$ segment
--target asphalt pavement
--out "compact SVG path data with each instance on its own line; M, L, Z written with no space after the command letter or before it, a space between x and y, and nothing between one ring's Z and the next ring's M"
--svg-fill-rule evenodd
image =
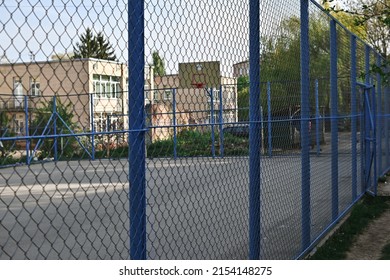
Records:
M53 162L2 169L0 177L0 259L129 259L128 179L128 165L126 160L98 160L92 161ZM175 160L163 159L147 160L147 251L149 259L246 259L249 251L248 232L248 207L249 161L247 157L232 157L228 158L187 158ZM290 259L299 254L301 247L301 164L299 155L287 156L261 157L261 257L265 259ZM319 234L331 221L331 157L327 154L318 156L311 154L311 172L312 238ZM340 174L339 185L340 210L344 208L351 202L351 156L346 154L340 156L339 165Z

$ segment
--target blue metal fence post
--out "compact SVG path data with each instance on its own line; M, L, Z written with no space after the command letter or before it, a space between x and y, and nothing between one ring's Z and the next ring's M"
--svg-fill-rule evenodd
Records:
M176 161L177 157L177 133L176 110L176 89L172 89L172 98L173 116L173 140L174 144L173 148L174 158Z
M310 107L309 101L310 89L310 68L309 64L310 60L309 41L309 0L301 0L300 3L301 33L300 51L301 67L301 125L301 144L302 148L301 157L301 172L302 188L301 192L302 206L301 212L302 218L302 251L310 245L311 237L311 227L310 183L310 148L309 129Z
M95 133L94 116L94 95L92 94L90 94L90 110L91 134L92 132L91 139L91 143L92 147L91 154L92 160L95 160Z
M260 188L261 184L260 167L260 121L261 117L260 110L260 5L259 0L250 0L250 5L249 9L250 13L249 24L249 41L250 51L249 55L250 75L250 115L249 152L249 259L253 260L260 259L260 237L261 233L260 200Z
M364 102L365 102L365 91L364 91L359 95L360 99L360 109L359 113L360 117L359 116L360 122L359 128L360 130L360 168L361 174L360 178L361 186L361 193L365 193L365 133L365 118L366 118ZM362 88L359 89L362 90Z
M270 82L267 82L267 104L268 128L268 156L271 157L272 157L272 121L271 102L271 86Z
M224 86L220 85L219 94L219 98L220 102L219 107L220 105L219 116L219 128L220 146L220 157L224 157L224 143L223 126L224 122L223 115L223 91L223 87Z
M377 97L376 96L377 90L375 86L371 88L371 89L372 111L372 116L373 122L372 133L373 143L372 147L373 151L372 150L373 158L374 172L373 177L374 195L377 195L378 176L377 163L377 120L378 114L376 101Z
M382 81L380 73L377 73L377 85L376 89L377 93L377 103L376 118L378 125L379 126L375 126L377 130L377 138L376 136L378 148L377 151L377 158L379 174L382 175L382 140L383 122L382 101ZM382 62L379 54L377 54L377 58L376 63L378 67L380 67Z
M56 98L55 94L53 97L53 126L54 144L54 160L57 161L58 159L58 149L57 144L58 140L57 135L57 115Z
M26 145L26 164L29 165L30 163L30 148L29 129L29 121L28 102L28 97L26 94L24 97L25 121L25 127Z
M337 40L336 21L331 19L330 24L330 36L331 64L330 66L331 72L331 135L332 167L331 165L332 175L332 219L334 222L337 218L339 213L338 204L339 197L338 196L338 86L337 53Z
M214 96L213 88L210 88L210 110L211 118L210 116L211 128L211 139L212 143L211 147L212 151L212 157L215 158L215 126L214 109L214 99L213 94Z
M356 36L352 34L350 38L351 54L350 52L351 58L350 80L351 88L351 116L352 114L351 127L352 130L351 135L352 165L352 201L355 201L357 197L357 116L357 104L356 85L357 77L356 54Z
M260 106L260 124L261 122L260 129L261 129L260 136L261 141L260 142L261 150L260 148L260 153L264 155L265 155L265 145L264 128L264 114L262 106Z
M389 127L390 119L389 111L390 107L390 89L388 85L387 85L385 89L384 100L385 107L384 105L385 111L384 110L385 118L385 146L386 162L386 169L387 171L390 167L390 137L389 133L390 125Z
M128 36L129 40L128 49L129 66L128 70L129 76L129 85L128 89L129 95L128 99L129 121L129 155L128 159L129 163L129 204L130 234L130 258L134 260L146 259L146 180L145 173L146 169L145 148L145 140L144 79L144 0L129 0L128 3Z
M317 78L315 81L315 97L316 115L316 155L319 156L320 154L320 117L319 98L319 83ZM311 139L310 140L311 142Z
M371 169L370 165L371 149L371 144L369 139L371 138L370 129L370 111L368 102L370 101L369 94L369 90L365 88L364 93L364 102L366 103L364 107L364 142L365 156L364 181L364 185L365 191L370 187L371 183L370 177ZM367 44L365 47L365 83L367 87L370 83L370 48Z

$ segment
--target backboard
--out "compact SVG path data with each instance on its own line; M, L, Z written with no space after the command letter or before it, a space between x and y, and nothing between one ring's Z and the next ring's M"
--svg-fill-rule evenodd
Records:
M207 61L205 62L197 62L179 63L179 83L181 88L193 88L208 87L219 88L221 76L220 71L220 61Z

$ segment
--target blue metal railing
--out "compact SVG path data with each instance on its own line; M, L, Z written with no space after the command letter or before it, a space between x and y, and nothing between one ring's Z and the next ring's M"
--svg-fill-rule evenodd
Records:
M48 177L39 196L48 196L48 200L42 203L37 199L34 206L46 215L43 205L52 206L59 201L57 209L90 206L100 220L91 219L90 232L79 231L79 235L95 234L91 243L99 257L109 251L105 246L107 239L114 242L114 251L125 248L128 258L136 260L151 258L238 258L302 258L367 193L377 195L377 179L390 170L390 93L381 76L371 72L371 64L381 65L384 59L313 0L300 0L295 10L291 11L293 27L275 18L270 22L264 12L268 5L258 0L249 0L249 22L243 25L247 32L242 44L230 52L229 44L217 43L222 54L220 75L239 60L249 60L249 83L244 85L235 83L223 84L220 76L218 84L197 90L203 95L186 96L182 94L181 75L177 73L174 84L165 83L163 74L145 75L149 52L160 46L159 38L150 35L158 26L151 28L145 14L168 13L140 0L129 0L128 5L126 47L127 72L116 67L111 68L116 85L125 87L128 74L127 103L116 112L111 107L97 113L96 95L89 93L74 95L58 95L43 98L43 105L51 104L44 120L37 118L41 104L29 105L34 97L25 95L23 104L13 105L26 124L24 128L12 129L10 123L0 130L0 140L10 150L27 156L19 161L26 165L9 164L9 157L0 158L0 180L6 187L0 191L0 217L9 217L7 233L11 236L18 219L11 204L20 201L19 209L27 210L28 203L21 199L8 199L18 192L7 186L11 182L33 197L35 189L27 185L19 187L25 176L34 181L34 186L41 186L40 177ZM163 72L174 71L177 63L205 58L197 54L191 57L189 50L201 52L201 40L182 45L179 39L169 41L168 67ZM75 114L73 118L85 125L85 129L75 129L60 112L59 99L83 100L81 107L89 107L82 116ZM324 32L320 55L311 46L316 35L311 28L317 14L321 15ZM110 136L123 138L123 156L99 155L102 149L110 150ZM29 166L45 147L56 163L39 166ZM170 91L172 99L157 100L145 105L145 94ZM5 105L22 99L9 94L0 98L8 115L15 113ZM98 223L114 219L124 213L126 217L121 217L110 231ZM292 65L286 54L295 54L294 66L285 68L274 61L282 53L281 64ZM83 150L78 159L64 154L63 148ZM67 226L65 222L83 211L71 212L55 223ZM274 41L280 31L284 32L282 40L296 34L295 42ZM83 195L92 200L77 199L82 188L92 188ZM119 128L113 125L113 118L120 118L125 123ZM2 250L11 247L0 240L0 258L4 257ZM14 239L14 248L29 241ZM205 24L192 19L193 28ZM117 233L124 232L125 238L116 241ZM153 46L147 44L146 35L153 38ZM209 52L204 57L218 57L218 53ZM173 45L179 45L182 51L178 56ZM100 67L97 60L87 69ZM52 187L59 195L47 195ZM269 45L261 45L263 38L270 40ZM169 38L170 33L161 28L160 32ZM155 104L161 105L162 111L155 111ZM102 230L95 233L94 222ZM282 44L285 54L275 47ZM269 26L263 30L263 17ZM276 56L268 62L266 54ZM364 80L357 77L360 72L365 74ZM321 72L315 65L321 60ZM190 121L190 115L197 115L196 120ZM110 178L116 175L120 178L116 182ZM104 156L108 159L104 165L101 160ZM51 170L60 172L52 177ZM121 177L125 184L118 187ZM238 93L238 86L246 88ZM176 22L175 14L169 21ZM48 218L51 227L56 224Z

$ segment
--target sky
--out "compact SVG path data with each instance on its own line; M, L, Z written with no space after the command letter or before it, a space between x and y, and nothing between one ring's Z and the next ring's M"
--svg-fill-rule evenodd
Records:
M178 62L207 61L221 61L221 70L223 74L228 76L232 74L232 65L249 58L249 0L145 0L145 63L151 63L151 53L156 49L164 59L168 73L178 73ZM127 0L0 0L0 56L5 54L11 62L30 61L32 52L37 61L48 60L53 54L58 53L72 52L80 34L84 32L87 27L91 27L95 32L103 31L113 46L120 62L127 62ZM299 0L262 0L261 15L261 36L269 36L277 34L280 22L284 19L294 15L299 16Z

